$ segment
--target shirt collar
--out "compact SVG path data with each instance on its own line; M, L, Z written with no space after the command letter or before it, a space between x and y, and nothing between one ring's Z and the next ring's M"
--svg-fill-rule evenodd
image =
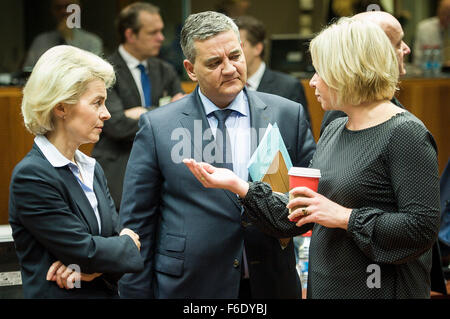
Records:
M41 135L37 135L34 140L34 141L46 158L50 163L54 167L62 167L68 165L73 165L75 164L61 154L57 148L50 142L48 140L45 136ZM86 155L77 149L75 153L75 158L77 162L85 167L95 167L96 160Z
M235 111L239 113L244 116L248 116L249 113L248 108L248 100L246 95L242 89L239 93L226 109L230 109ZM205 111L207 117L211 115L215 111L220 109L208 98L201 92L201 89L198 90L199 95L204 107Z
M266 66L265 62L261 62L260 66L259 67L255 73L249 78L248 77L247 82L249 85L249 89L253 90L257 90L257 88L258 88L265 71L266 67Z
M120 54L126 63L129 68L132 69L136 68L139 64L143 64L147 69L147 60L141 61L140 61L137 59L127 51L126 50L123 46L124 45L120 45L118 50Z

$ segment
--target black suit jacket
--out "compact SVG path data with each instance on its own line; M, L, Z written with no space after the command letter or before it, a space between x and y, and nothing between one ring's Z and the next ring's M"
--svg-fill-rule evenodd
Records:
M121 296L131 298L237 298L243 264L244 243L250 275L250 284L253 298L301 298L301 289L295 265L294 247L291 240L286 249L282 249L277 239L264 234L245 220L241 213L241 206L236 195L226 190L204 188L182 162L182 158L195 158L200 161L207 161L212 142L202 134L210 128L197 88L193 93L175 102L140 117L141 128L136 136L127 169L124 187L127 191L123 197L120 213L121 222L138 233L142 243L141 253L144 259L145 267L141 273L123 275L119 283ZM265 93L248 91L252 142L250 148L254 152L268 125L278 123L282 137L294 166L308 166L315 150L315 143L301 105L281 97Z
M124 273L140 271L143 267L143 262L136 246L130 236L118 236L119 232L118 216L108 190L103 172L100 165L96 164L94 178L94 191L97 198L102 230L100 234L94 212L84 192L68 166L56 168L49 163L35 143L32 149L13 171L10 188L9 209L9 220L21 269L24 297L29 298L100 298L117 297L117 281ZM73 264L78 265L82 273L104 273L91 282L81 282L81 287L68 290L59 288L55 282L47 281L46 275L49 268L57 259L67 266Z
M104 170L108 183L109 188L117 209L119 209L122 195L122 189L124 176L127 163L131 149L133 140L138 129L138 120L136 120L126 117L124 111L137 106L141 106L141 98L133 77L128 67L120 54L117 50L109 59L115 70L116 74L116 83L108 92L106 104L111 115L111 119L105 122L103 131L99 140L92 152L92 156L98 160ZM148 64L149 75L152 85L152 109L159 105L159 99L165 96L172 96L178 93L182 92L180 81L175 71L171 65L157 58L151 58L147 60Z
M303 87L300 80L287 74L277 71L272 70L267 67L266 68L260 83L257 89L257 91L278 95L284 97L293 101L301 104L305 111L308 122L311 123L310 118L307 101Z

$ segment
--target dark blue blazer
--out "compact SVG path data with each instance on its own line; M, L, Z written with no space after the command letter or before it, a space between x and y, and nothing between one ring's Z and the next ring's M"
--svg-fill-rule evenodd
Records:
M209 125L197 90L180 100L145 114L140 119L140 128L135 139L127 168L121 207L119 215L123 225L136 231L141 239L142 246L141 253L145 262L144 272L124 275L119 282L120 297L136 298L237 298L241 277L244 244L250 273L250 285L254 298L301 298L301 288L295 265L295 258L292 240L286 249L282 249L278 240L263 233L247 221L241 213L241 206L236 195L221 189L206 189L196 179L181 160L190 157L201 160L212 141L201 137ZM269 123L278 125L294 166L308 166L316 147L302 106L285 98L265 93L246 91L250 107L251 128L255 128L251 154L255 149Z
M138 250L130 236L118 236L119 232L118 216L109 192L103 172L99 164L96 164L94 178L94 191L97 198L102 230L100 234L94 212L80 185L68 166L54 168L34 143L32 149L13 171L10 187L9 210L9 220L21 269L24 297L29 298L104 298L117 297L117 280L126 272L142 271L143 263ZM46 275L49 268L57 259L66 265L77 264L83 273L104 273L91 282L81 282L81 287L68 290L59 288L55 282L47 281Z

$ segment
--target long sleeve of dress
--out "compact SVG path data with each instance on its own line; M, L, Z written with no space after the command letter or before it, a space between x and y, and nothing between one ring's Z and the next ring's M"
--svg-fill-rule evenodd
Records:
M286 195L272 192L270 185L262 182L253 182L250 183L248 192L245 198L240 199L241 202L250 221L258 227L262 231L271 236L278 238L293 237L304 233L311 229L312 229L313 224L308 224L301 227L297 227L296 224L288 219L289 211L286 206L290 199Z

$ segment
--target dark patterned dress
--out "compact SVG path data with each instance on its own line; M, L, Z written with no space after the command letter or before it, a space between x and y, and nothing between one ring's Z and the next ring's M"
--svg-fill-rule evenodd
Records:
M409 112L403 112L376 126L358 131L350 131L345 126L348 118L338 118L328 125L319 142L310 166L322 170L318 192L333 201L352 210L347 230L327 228L318 224L298 227L287 219L288 211L286 207L288 200L286 196L273 193L268 185L260 182L251 183L247 196L241 200L249 219L268 234L278 237L294 236L305 232L313 226L309 256L308 298L430 298L430 272L432 261L431 247L436 239L439 228L439 177L436 145L433 138L422 122Z

